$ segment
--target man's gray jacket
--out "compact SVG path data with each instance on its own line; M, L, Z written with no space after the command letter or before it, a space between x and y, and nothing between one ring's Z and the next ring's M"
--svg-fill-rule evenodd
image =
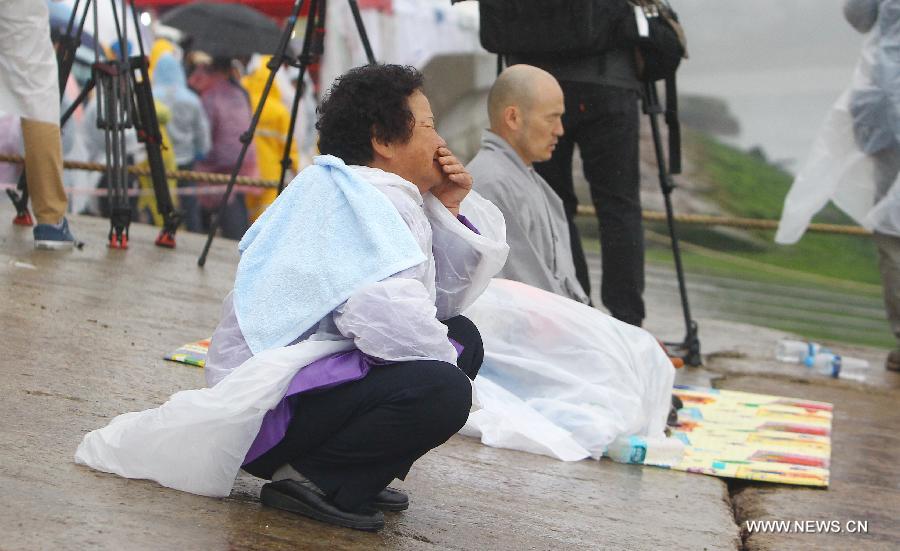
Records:
M480 151L467 167L474 180L474 189L500 209L506 219L507 239L510 250L505 267L495 276L518 281L588 304L588 299L577 279L571 252L569 232L562 202L545 180L531 167L527 165L504 139L491 131L484 130Z

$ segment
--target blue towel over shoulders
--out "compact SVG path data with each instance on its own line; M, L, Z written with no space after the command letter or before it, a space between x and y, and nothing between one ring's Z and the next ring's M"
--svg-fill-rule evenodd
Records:
M238 324L252 353L289 344L351 296L355 290L425 261L426 257L398 212L386 196L334 156L324 155L315 158L314 164L302 171L246 232L238 246L241 253L234 286L234 302Z

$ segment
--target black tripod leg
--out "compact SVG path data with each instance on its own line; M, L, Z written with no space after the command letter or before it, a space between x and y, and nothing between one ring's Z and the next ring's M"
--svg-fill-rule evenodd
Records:
M113 91L112 115L114 122L112 133L113 137L111 166L114 176L110 186L114 199L111 206L111 231L113 235L109 245L113 248L127 249L132 211L128 193L130 186L127 170L127 157L126 128L131 127L130 120L131 109L128 103L132 96L132 92L128 86L127 74L123 74L121 66L117 75L113 81Z
M168 248L176 248L175 234L182 216L174 207L167 181L162 153L162 138L149 79L145 57L133 57L129 76L134 84L135 114L134 118L139 142L143 142L147 153L157 210L163 219L163 226L155 242L157 246Z
M86 101L87 97L95 85L94 77L91 77L86 83L84 87L74 101L63 114L60 120L60 126L61 128L66 124L78 107L82 105Z
M369 64L375 64L376 60L366 32L364 24L362 20L358 5L357 0L348 0L357 29L359 35L361 39L367 58Z
M130 80L129 60L126 56L107 63L95 62L92 67L92 74L96 84L97 118L97 127L104 131L108 207L110 217L109 248L118 249L126 249L128 245L128 233L132 214L128 194L127 153L125 133L126 129L132 127L133 103L134 92ZM113 19L115 23L117 41L125 52L126 37L121 30L115 2L112 2ZM97 19L96 4L94 10L95 24ZM99 55L95 51L95 59L99 59Z
M700 344L698 334L698 326L691 316L679 244L674 221L674 216L671 198L671 192L675 187L668 171L657 116L661 113L655 83L645 83L644 98L644 110L649 117L658 167L658 175L664 198L668 226L671 242L686 330L686 334L683 342L676 345L688 365L695 366L701 365Z
M98 107L97 126L104 131L106 162L107 195L109 204L110 226L108 247L116 249L126 249L128 245L128 232L132 215L128 195L127 156L125 134L125 129L131 126L129 101L132 93L123 72L124 63L95 63L93 70L97 85L97 97Z
M76 52L81 43L84 26L90 8L91 0L85 0L83 8L79 11L81 0L75 0L66 28L66 32L59 40L57 46L58 77L59 81L60 96L62 97L69 77L76 58ZM76 28L76 18L78 20ZM61 122L61 127L65 124Z
M17 191L12 189L7 189L6 192L16 210L16 214L13 220L13 224L24 226L34 226L34 221L28 209L28 203L29 197L27 187L27 183L24 166L17 182Z
M247 131L240 136L242 147L232 171L218 212L211 222L206 242L198 261L199 266L204 266L212 242L220 224L221 219L224 214L237 177L241 169L248 149L251 143L264 106L273 84L276 72L287 58L285 53L299 13L304 0L295 0L295 3L284 27L277 52L273 57L273 61L269 75ZM309 18L314 14L310 13Z
M292 105L290 121L285 141L285 144L281 161L281 170L277 194L280 195L285 186L285 181L287 170L292 166L291 153L293 146L293 138L298 116L299 105L303 90L303 81L305 70L305 65L300 69L297 87Z
M175 234L182 218L182 214L174 208L165 173L165 166L161 150L162 144L162 136L154 102L149 74L149 66L140 32L137 32L136 38L139 50L138 55L130 58L130 71L129 76L134 86L134 98L136 110L134 118L139 141L144 142L147 153L157 210L163 219L163 226L155 242L157 246L168 248L176 248ZM134 0L130 0L132 18L135 29L141 29L134 3Z
M304 80L307 68L312 61L313 50L321 54L321 44L314 45L313 40L321 41L321 33L317 32L316 18L318 5L320 0L311 0L311 4L304 37L303 45L299 59L299 68L297 85L293 98L290 121L281 162L282 168L279 181L278 194L280 195L284 188L286 172L291 165L291 153L295 128L298 116L299 106L304 90ZM276 69L270 66L270 70Z
M128 45L126 11L124 0L122 5L123 12L121 20L118 14L115 1L111 5L118 43L122 46L122 57L114 63L115 117L116 123L114 135L117 141L113 165L117 177L115 182L117 203L113 208L112 225L118 239L118 248L127 249L128 245L130 224L133 215L129 193L131 183L127 170L129 159L127 151L126 130L136 126L135 91L131 61L127 54Z

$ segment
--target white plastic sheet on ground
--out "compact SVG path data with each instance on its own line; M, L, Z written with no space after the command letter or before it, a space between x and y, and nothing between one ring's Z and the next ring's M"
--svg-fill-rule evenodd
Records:
M487 445L545 455L568 461L590 457L599 458L612 441L619 436L638 435L663 438L674 381L674 368L655 338L644 330L621 322L591 307L518 282L494 279L486 291L465 313L479 328L485 345L485 361L474 384L482 409L471 414L462 434L478 437Z
M75 461L95 469L129 478L151 479L167 487L207 496L224 497L229 495L246 453L256 436L265 413L280 401L292 377L301 367L329 354L349 349L353 345L349 340L335 341L307 341L291 346L267 350L249 359L223 379L215 387L178 392L160 407L116 416L107 426L87 434L76 451Z

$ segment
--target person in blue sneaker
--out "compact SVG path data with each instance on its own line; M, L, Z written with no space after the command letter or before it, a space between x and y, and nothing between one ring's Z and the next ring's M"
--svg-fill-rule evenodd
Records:
M29 194L37 224L33 230L35 249L70 250L76 242L66 221L67 199L62 182L63 167L59 115L60 100L56 59L50 36L49 17L46 3L27 0L12 0L0 3L0 111L20 115L26 160L25 167Z

